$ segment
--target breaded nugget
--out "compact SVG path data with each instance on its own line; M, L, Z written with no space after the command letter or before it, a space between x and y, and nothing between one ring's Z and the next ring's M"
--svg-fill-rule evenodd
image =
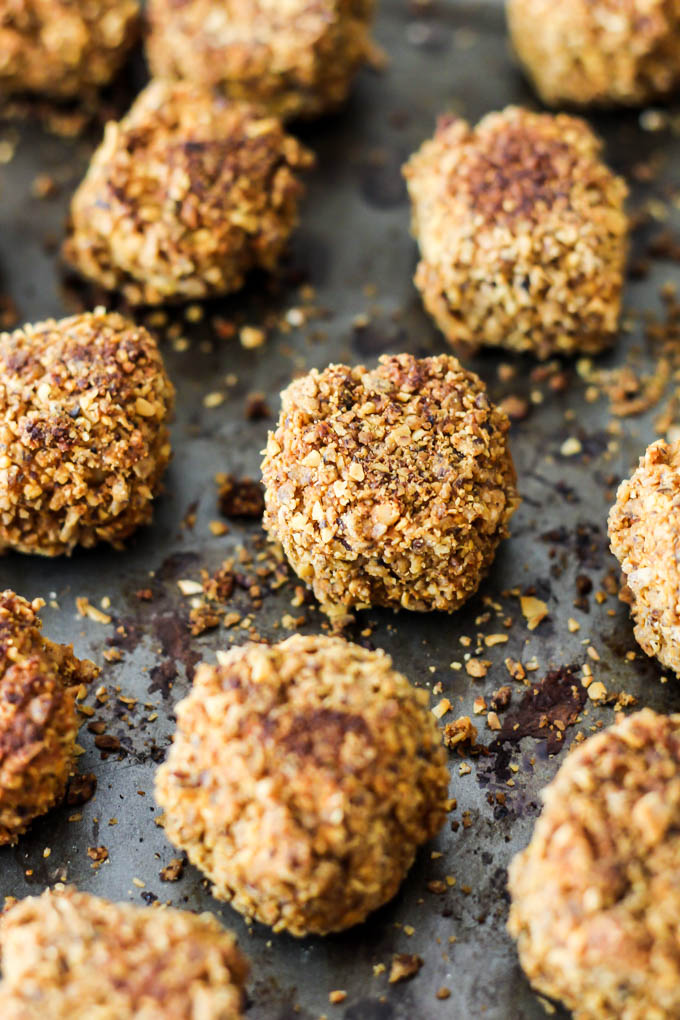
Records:
M543 100L550 105L640 105L667 95L676 89L680 81L680 0L523 0L507 0L508 23L513 44L518 56Z
M58 321L50 320L0 335L0 551L8 549L53 556L105 540L118 547L141 525L152 519L152 499L158 494L162 477L171 455L167 421L174 404L174 390L165 372L157 344L147 330L114 313L99 310Z
M75 706L77 686L93 679L99 672L91 661L77 659L73 654L72 647L56 644L43 637L40 631L41 623L37 613L44 603L40 599L30 603L10 590L0 593L0 845L15 843L33 819L49 811L63 795L72 766L75 740L79 724Z
M413 231L421 251L415 278L426 308L449 341L456 347L473 352L484 344L547 358L556 354L595 353L612 344L618 327L629 224L624 208L627 186L602 163L600 141L583 120L565 115L535 114L514 106L485 116L474 129L458 117L441 118L434 138L425 142L404 168L413 207Z
M680 943L678 939L678 915L680 911L680 715L662 716L646 708L592 737L569 754L552 783L543 792L544 807L528 847L514 859L508 875L512 903L508 928L517 941L521 963L535 989L569 1006L577 1020L676 1020L680 1013Z
M428 706L428 696L394 670L390 658L382 651L369 651L338 638L294 636L273 647L253 643L219 655L219 666L200 665L190 694L177 707L177 729L169 756L156 775L156 797L165 814L165 833L212 882L214 896L230 901L239 912L294 935L323 934L351 927L393 897L411 865L418 847L435 835L445 820L448 774L440 735Z
M241 288L247 273L254 268L273 270L297 221L297 208L302 188L295 171L310 166L313 156L285 131L276 118L266 117L247 104L229 101L187 84L154 81L140 95L122 121L108 123L102 143L72 201L70 232L64 247L65 258L79 273L111 290L120 290L132 304L155 304L214 296Z
M0 920L0 946L3 976L0 988L4 1020L119 1020L242 1020L243 987L250 968L237 947L235 938L209 914L197 915L184 910L143 908L129 904L115 904L89 894L58 888L16 903Z
M341 623L351 610L377 605L418 610L456 610L479 588L519 501L514 467L507 442L508 418L489 401L483 382L450 355L420 359L405 355L382 357L377 369L333 365L295 380L283 393L279 426L269 437L262 468L266 489L264 527L279 541L296 573L311 587L325 612Z
M608 525L611 549L621 564L624 585L620 593L621 599L629 604L635 624L634 631L637 641L648 655L657 657L662 664L680 675L680 571L677 552L680 541L680 440L670 444L659 439L648 447L632 477L623 481L618 489L616 501L610 512Z
M101 88L113 78L138 35L139 21L139 5L137 0L0 0L0 96L23 92L44 94L58 99L73 98Z
M162 78L180 78L212 88L221 88L228 96L257 103L270 113L281 117L312 116L337 108L346 98L355 73L371 54L370 30L375 0L186 0L180 5L174 0L150 0L147 51L152 73Z

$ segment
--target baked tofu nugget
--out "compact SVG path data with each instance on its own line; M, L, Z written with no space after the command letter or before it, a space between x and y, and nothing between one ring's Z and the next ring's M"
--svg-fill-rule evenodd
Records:
M243 986L250 970L233 937L209 914L197 915L184 910L143 908L129 904L115 904L91 895L60 887L18 902L0 918L0 946L4 974L0 987L4 1020L127 1020L242 1020Z
M157 345L150 333L120 315L98 310L58 321L50 320L0 335L0 548L52 556L70 552L78 545L90 547L103 540L118 547L141 525L152 519L152 504L171 454L167 421L173 407L174 390L167 376Z
M75 704L76 689L80 684L91 680L99 673L92 662L75 658L71 647L53 643L41 635L41 622L37 614L44 603L40 599L30 603L10 590L0 593L0 846L14 843L34 819L50 810L63 796L73 763L74 745L79 724Z
M275 646L251 644L220 654L218 666L200 665L190 694L177 707L177 729L169 756L157 773L156 797L165 814L165 833L212 882L214 896L228 901L243 914L295 935L324 934L353 926L394 896L414 859L417 848L435 835L444 822L449 777L439 732L428 706L428 694L413 687L382 651L369 651L338 638L296 635Z
M427 310L454 347L471 353L484 344L546 358L558 354L595 353L612 344L618 328L629 226L624 207L626 184L601 161L601 142L583 120L565 115L536 114L514 106L485 116L474 129L458 117L441 118L434 138L425 142L404 168L412 203L412 227L421 252L415 280Z
M241 288L248 272L255 268L273 271L297 221L297 206L303 189L295 171L310 166L314 157L284 130L278 119L265 116L247 104L230 101L188 84L154 81L141 93L123 120L107 124L104 139L72 201L70 232L64 247L65 258L79 273L111 290L120 290L131 304L156 304L215 296Z

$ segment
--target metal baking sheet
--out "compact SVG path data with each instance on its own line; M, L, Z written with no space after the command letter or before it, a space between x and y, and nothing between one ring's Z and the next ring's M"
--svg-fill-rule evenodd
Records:
M472 713L473 698L511 682L514 698L498 735L476 720L487 752L470 761L471 774L459 776L461 758L451 755L451 794L459 802L442 834L422 852L397 898L363 925L341 936L298 940L246 925L237 913L210 898L197 871L188 867L177 884L162 883L158 872L176 854L154 822L153 775L173 729L172 707L186 692L193 663L247 634L222 628L191 639L186 626L188 607L175 582L218 565L239 543L255 541L259 525L233 522L228 536L213 536L208 523L218 517L214 472L256 476L269 422L244 419L246 395L262 390L275 415L279 392L295 372L334 361L373 362L383 352L437 353L446 346L425 315L411 281L416 258L400 164L432 130L436 114L453 108L473 119L511 102L535 103L509 53L501 7L496 3L382 1L375 34L391 60L383 73L363 71L345 111L300 130L318 157L289 257L276 281L255 280L243 294L207 306L205 321L193 324L174 314L188 349L164 342L168 369L178 388L173 460L152 526L139 533L124 554L102 549L51 561L8 554L0 563L0 582L27 597L44 596L44 631L103 665L102 682L111 694L105 707L87 697L122 751L102 756L84 725L79 770L98 775L97 795L81 808L59 807L34 825L17 847L0 850L0 895L27 896L61 880L113 899L143 903L156 897L185 908L213 911L236 932L253 965L247 1016L253 1020L313 1020L324 1015L350 1020L484 1016L490 1020L534 1020L544 1012L522 975L504 927L507 913L506 868L513 853L526 843L539 808L538 790L553 776L574 734L613 720L613 708L583 703L578 724L567 728L562 744L540 731L540 711L566 716L572 711L563 669L588 663L611 692L627 691L658 710L679 710L678 686L642 655L626 658L636 648L627 611L611 594L601 603L596 596L614 563L606 548L606 515L616 485L654 436L655 409L621 422L620 436L612 433L606 399L590 402L574 362L564 362L563 390L532 372L534 362L486 353L471 362L497 400L514 393L529 400L530 412L511 432L524 502L480 595L454 617L364 612L352 635L389 650L398 667L419 685L440 685L454 707L445 720ZM26 119L0 125L0 291L16 303L22 321L70 313L83 298L63 275L53 248L61 238L70 195L82 174L100 129L96 125L81 139L59 138ZM632 179L631 209L653 211L634 236L634 255L642 253L652 234L678 219L671 198L680 151L671 109L641 121L636 111L594 118L612 166ZM612 368L638 351L641 366L654 357L644 338L644 314L660 312L659 287L680 277L674 263L654 260L646 278L629 281L625 330L616 349L596 364ZM318 314L302 328L268 328L267 344L254 351L215 336L211 316L256 325L302 306L298 287L313 286ZM481 651L493 663L486 678L475 681L449 664L464 661L463 638L501 632L510 640ZM254 623L268 640L285 636L278 622L291 609L292 583L267 598ZM396 953L419 953L425 964L413 981L392 986L373 969ZM529 632L512 589L532 590L549 605L549 618ZM545 681L538 701L523 684L510 681L503 663L507 656L538 664L531 681ZM109 597L110 626L79 616L75 599L84 595L96 606ZM49 174L58 190L48 199L34 197L34 179ZM427 883L450 876L457 880L443 896L428 891ZM123 647L123 661L107 665L101 654L114 642ZM96 869L86 850L106 845L110 859ZM304 630L317 631L323 619L308 605ZM139 56L129 71L131 86L144 78ZM580 454L561 453L568 438L579 439ZM205 396L224 392L224 403L207 408ZM344 1003L329 1005L331 990L347 991ZM153 602L141 602L135 592L150 586ZM515 366L515 379L504 381L503 363ZM139 699L133 708L119 701L116 694ZM567 618L578 620L581 630L570 634Z

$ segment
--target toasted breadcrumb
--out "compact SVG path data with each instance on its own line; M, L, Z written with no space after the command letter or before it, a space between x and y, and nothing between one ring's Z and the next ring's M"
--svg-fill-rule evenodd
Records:
M156 797L165 814L165 833L212 882L214 896L230 901L239 912L294 935L323 934L351 927L394 896L414 859L417 848L437 833L446 816L448 774L438 729L427 707L428 697L395 671L386 653L369 651L338 638L294 636L274 647L252 644L221 653L219 666L200 665L196 673L193 690L177 707L177 730L169 756L157 773Z

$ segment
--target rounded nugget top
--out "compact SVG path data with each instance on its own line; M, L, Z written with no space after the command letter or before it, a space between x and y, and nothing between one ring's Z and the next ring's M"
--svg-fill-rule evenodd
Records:
M209 914L198 915L174 909L149 909L126 904L116 904L72 889L56 890L22 900L5 912L0 921L0 942L3 976L0 989L3 1005L3 1020L87 1020L131 1020L138 1018L180 1020L198 1016L203 1020L241 1020L243 989L250 968L237 947L235 938Z
M178 727L169 756L157 773L156 798L165 812L165 832L211 880L216 897L230 900L241 913L297 935L334 932L354 925L394 896L420 845L433 836L444 822L449 774L438 728L427 707L428 693L414 688L382 651L369 651L338 638L294 636L273 647L253 644L223 652L218 666L200 665L190 695L177 706Z
M270 434L262 467L266 491L265 527L282 545L296 573L311 586L324 611L341 620L350 608L383 605L417 610L456 609L479 587L519 501L513 462L507 445L508 418L490 402L483 382L450 355L421 359L404 354L381 358L377 369L333 365L295 380L283 393L279 427Z
M110 122L86 176L72 200L70 234L64 246L65 257L80 272L111 290L121 289L130 302L152 304L216 295L242 287L246 273L253 268L273 269L297 220L297 204L303 188L294 172L313 163L312 154L285 132L277 119L265 116L252 106L223 99L190 84L154 81L139 95L128 114L119 122Z
M680 83L680 0L568 0L507 0L508 22L513 45L543 100L549 104L602 105L622 104L638 105L666 95L676 89Z
M551 784L543 792L544 806L528 848L514 859L508 876L512 901L508 930L517 938L521 963L533 985L546 995L562 1000L580 1020L651 1020L674 1020L680 1013L680 950L676 933L680 899L680 715L662 716L646 709L616 723L571 752Z
M370 28L375 0L185 0L180 6L173 0L149 0L150 29L146 44L152 73L163 78L182 78L209 87L219 87L234 98L255 102L274 115L285 117L316 115L339 106L346 98L355 71L371 54Z
M630 605L635 624L635 637L645 652L680 675L680 571L677 554L680 537L680 440L671 444L659 440L648 447L632 477L623 481L618 489L616 501L609 514L608 526L611 549L621 564L624 583L619 597Z
M118 545L151 516L151 503L171 454L166 423L174 403L174 390L166 374L156 342L149 333L118 314L99 310L58 321L50 320L0 335L0 547L49 555L71 552L76 545L91 546L102 540Z
M0 94L27 92L43 93L56 98L70 98L105 85L112 79L137 36L139 23L139 5L137 0L0 0Z
M617 329L629 224L624 209L626 186L600 159L601 142L583 120L565 115L536 114L514 106L500 112L486 115L474 129L458 117L441 118L435 135L414 154L404 168L413 207L413 229L422 253L415 279L429 311L451 343L474 348L486 343L547 356L575 351L594 352L611 343Z
M0 845L15 842L34 818L48 811L63 793L71 769L78 722L75 706L75 690L78 684L92 680L99 672L92 662L75 658L71 648L51 642L40 633L41 622L37 614L43 604L40 599L30 603L10 590L0 593Z

